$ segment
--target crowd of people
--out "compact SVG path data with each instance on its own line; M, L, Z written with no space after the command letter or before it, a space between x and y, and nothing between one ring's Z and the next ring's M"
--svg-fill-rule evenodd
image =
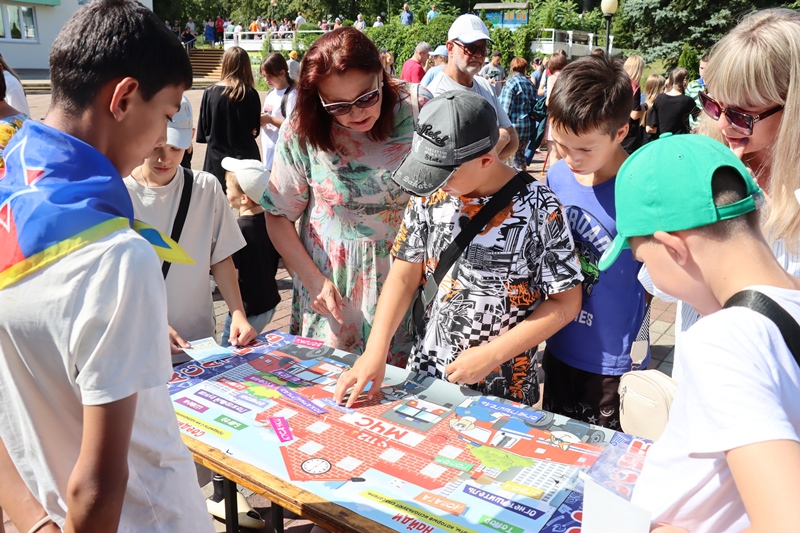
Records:
M800 479L800 364L771 319L743 307L726 308L736 293L754 288L800 319L800 178L795 153L800 137L800 12L773 8L749 14L700 60L701 78L692 82L684 68L643 79L642 57L611 58L602 51L571 61L561 51L542 61L512 57L507 72L482 19L469 13L456 18L441 46L419 43L396 75L394 55L379 49L358 27L329 28L300 58L269 54L259 67L271 90L261 103L246 50L232 46L223 55L221 80L204 91L196 122L185 92L192 84L190 62L174 35L151 11L130 0L104 0L83 5L62 29L51 51L52 105L42 123L4 99L13 85L0 76L0 207L13 231L0 263L0 309L0 342L0 504L22 531L113 530L213 531L204 511L224 516L220 477L205 508L198 485L212 480L210 471L196 468L182 443L165 385L189 341L214 335L209 271L229 308L222 343L243 346L268 329L280 298L274 276L282 259L293 279L291 332L360 356L337 381L333 400L351 408L360 394L377 395L388 363L495 396L620 430L620 375L649 364L649 355L634 359L632 345L647 328L651 293L680 302L674 376L679 384L667 428L648 454L632 500L653 515L652 531L776 531L800 520L793 498ZM527 173L531 151L542 147L549 163L543 182ZM92 32L79 42L73 38L98 19L137 32ZM189 168L194 142L208 144L202 171ZM264 523L248 508L241 519L254 527ZM542 398L537 349L544 342Z

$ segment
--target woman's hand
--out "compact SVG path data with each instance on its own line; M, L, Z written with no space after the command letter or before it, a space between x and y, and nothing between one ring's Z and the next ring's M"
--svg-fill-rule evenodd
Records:
M341 324L343 323L342 311L343 301L341 294L334 284L326 277L320 276L318 281L307 288L311 299L311 308L316 312L323 315L332 315L334 319Z

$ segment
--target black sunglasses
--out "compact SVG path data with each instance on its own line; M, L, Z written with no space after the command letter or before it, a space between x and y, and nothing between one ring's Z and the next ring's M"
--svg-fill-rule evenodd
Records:
M483 44L473 43L466 44L454 39L453 43L464 51L467 55L472 56L487 56L487 46L484 40Z
M353 106L360 108L369 108L377 104L380 98L380 76L377 76L375 89L360 96L351 102L339 102L328 104L325 103L320 95L320 100L324 109L332 116L341 116L350 113Z
M708 95L706 91L701 91L698 95L704 111L714 120L718 120L723 113L725 115L732 126L736 131L750 137L753 133L753 128L755 123L772 115L784 109L782 105L772 108L762 113L755 115L736 110L729 108L725 108L718 102Z

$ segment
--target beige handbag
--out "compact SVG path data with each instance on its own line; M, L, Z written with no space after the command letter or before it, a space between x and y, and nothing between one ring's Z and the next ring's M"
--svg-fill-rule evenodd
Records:
M654 441L658 439L664 431L669 417L669 413L677 386L676 380L657 370L652 369L627 372L621 378L619 387L620 401L620 422L623 432Z
M677 385L672 378L656 369L648 370L633 370L622 375L618 390L620 397L620 422L623 432L654 441L660 437L666 426ZM632 345L631 350L632 368L639 369L647 354L649 343L650 309L648 304L638 338Z

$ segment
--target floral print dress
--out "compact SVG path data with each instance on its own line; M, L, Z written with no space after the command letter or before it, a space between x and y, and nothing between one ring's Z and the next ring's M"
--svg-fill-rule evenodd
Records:
M295 221L300 220L299 236L315 265L336 286L343 298L343 324L339 324L329 315L320 315L311 308L311 296L295 275L290 333L325 341L327 345L360 355L363 351L373 323L379 294L391 267L391 251L409 196L391 180L391 174L410 150L417 109L432 97L423 89L416 91L404 83L400 90L401 97L395 109L395 131L383 142L370 140L366 133L352 131L333 122L336 152L318 151L299 144L291 122L282 127L276 147L273 171L261 203L267 212ZM413 339L403 324L396 333L387 361L397 366L405 366ZM418 100L418 106L411 105L412 93Z

